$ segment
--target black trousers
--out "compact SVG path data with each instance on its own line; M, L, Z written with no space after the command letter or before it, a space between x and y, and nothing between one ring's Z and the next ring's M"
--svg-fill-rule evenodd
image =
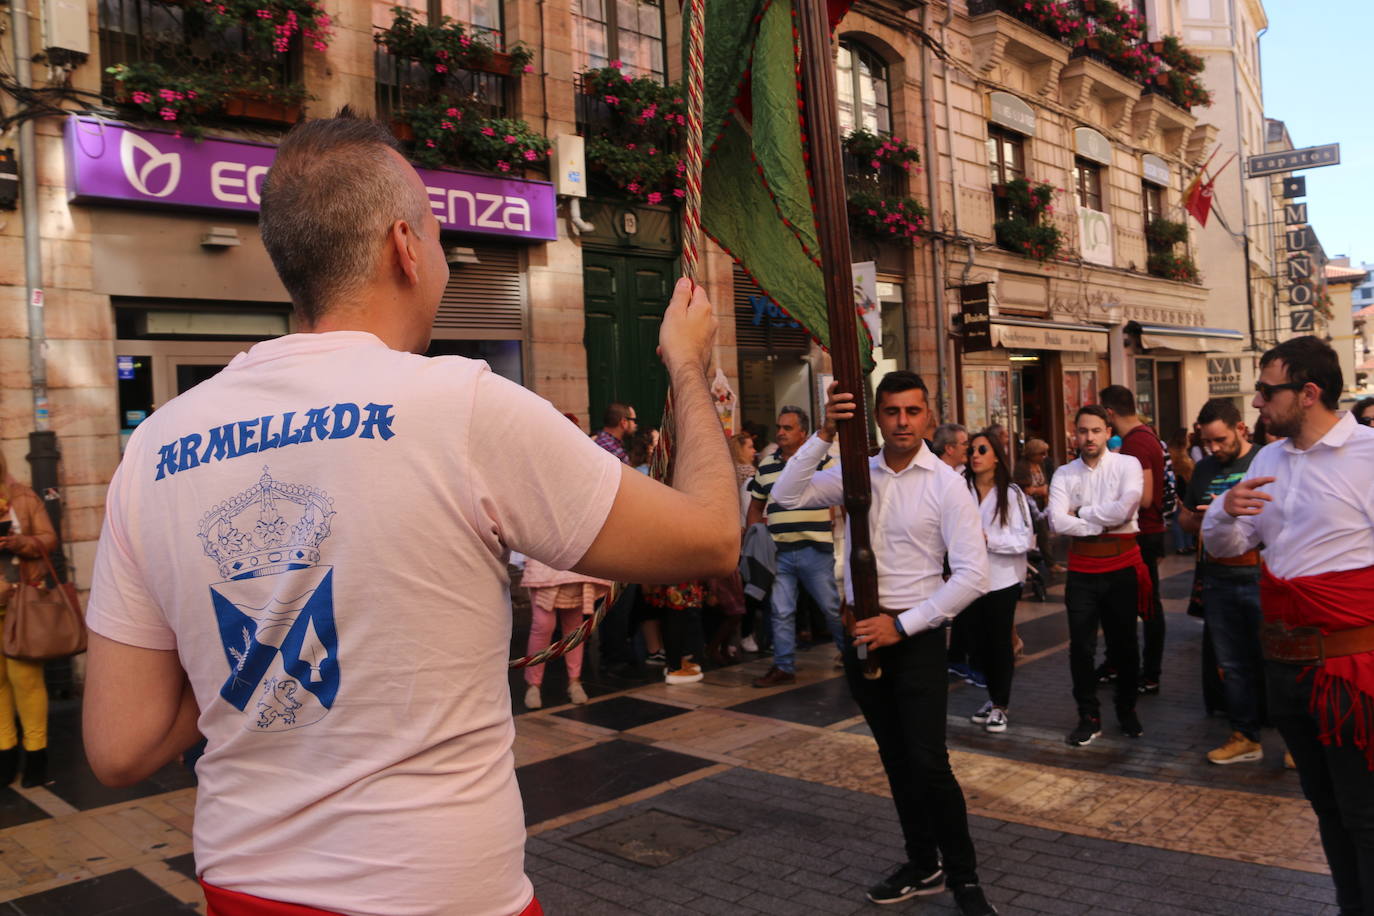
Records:
M1098 628L1102 630L1106 644L1107 662L1117 670L1115 702L1118 711L1134 710L1137 697L1138 665L1138 644L1136 626L1137 589L1135 568L1127 567L1110 573L1094 573L1068 572L1066 587L1066 605L1070 635L1070 664L1074 697L1080 714L1100 719L1095 660Z
M1151 607L1153 612L1150 618L1142 621L1144 635L1140 673L1141 680L1159 684L1165 643L1166 625L1160 593L1159 562L1165 554L1165 533L1137 534L1137 541L1144 561L1149 571L1152 587Z
M921 633L876 651L883 669L880 679L866 681L853 647L845 650L845 672L851 690L877 742L903 832L908 861L924 875L934 873L942 861L948 883L976 883L976 856L969 830L965 799L951 768L946 745L947 683L944 631L936 629Z
M955 621L964 621L986 680L989 698L994 705L1005 709L1009 705L1011 685L1015 666L1012 633L1016 606L1020 596L1022 585L1018 583L982 596L959 615Z
M664 610L662 621L662 633L668 670L675 671L681 668L684 655L688 655L699 661L704 657L704 644L702 626L702 613L699 607Z
M1374 778L1364 752L1353 743L1357 715L1350 715L1350 700L1339 690L1334 713L1345 720L1338 733L1340 744L1325 745L1318 739L1319 725L1310 708L1313 678L1309 675L1301 677L1302 667L1265 661L1266 684L1270 719L1284 740L1295 761L1303 790L1317 817L1320 834L1336 888L1337 902L1342 914L1374 914Z

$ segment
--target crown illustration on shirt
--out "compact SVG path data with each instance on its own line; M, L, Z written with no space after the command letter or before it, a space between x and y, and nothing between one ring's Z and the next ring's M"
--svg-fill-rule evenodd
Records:
M199 536L206 554L218 564L220 574L226 579L245 579L313 566L320 561L319 545L330 534L330 521L334 513L331 499L322 491L305 485L283 483L273 479L266 465L258 483L207 512L200 524Z

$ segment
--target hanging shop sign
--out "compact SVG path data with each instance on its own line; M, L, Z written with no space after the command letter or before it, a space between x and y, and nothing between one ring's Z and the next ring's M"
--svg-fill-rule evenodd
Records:
M994 91L989 94L989 120L995 123L1025 135L1034 137L1036 133L1036 116L1034 110L1026 103L1012 94L1000 91Z
M1338 143L1252 156L1246 160L1246 175L1251 178L1295 170L1335 165L1340 164L1340 147Z
M1214 396L1240 394L1241 374L1241 361L1239 357L1215 357L1207 360L1209 394Z
M235 140L209 139L198 141L164 132L142 130L114 122L74 116L67 119L64 140L71 202L103 202L218 211L258 212L263 181L275 157L275 146ZM557 239L555 192L551 183L446 170L418 169L434 213L445 230L532 240Z
M1113 238L1110 217L1107 213L1080 206L1077 210L1081 256L1085 262L1110 266L1114 265Z
M1284 202L1285 241L1288 285L1287 290L1288 305L1293 309L1292 330L1311 331L1313 323L1312 311L1317 297L1315 266L1312 254L1315 239L1308 223L1308 208L1306 202ZM1300 319L1297 313L1304 309L1308 314Z
M960 287L961 310L960 315L961 337L964 353L993 350L990 320L990 284L985 282Z
M1288 199L1306 197L1305 176L1295 176L1282 179L1282 199Z
M1142 158L1142 169L1144 179L1157 185L1168 187L1171 182L1171 171L1167 162L1159 156L1152 154L1145 154Z

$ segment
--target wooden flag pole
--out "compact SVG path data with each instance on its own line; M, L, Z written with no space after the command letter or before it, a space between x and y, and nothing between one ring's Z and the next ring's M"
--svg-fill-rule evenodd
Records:
M839 391L855 394L854 418L838 424L845 506L849 516L849 572L854 598L853 612L858 620L879 614L876 562L871 546L868 518L871 502L868 425L858 342L857 312L854 300L846 195L837 116L837 96L826 0L796 0L800 43L803 104L803 131L808 152L829 321L831 360ZM865 677L876 678L882 674L876 656L860 646Z

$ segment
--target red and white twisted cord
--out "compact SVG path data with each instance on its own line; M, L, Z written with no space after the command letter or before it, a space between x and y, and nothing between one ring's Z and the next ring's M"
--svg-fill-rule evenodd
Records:
M703 160L704 65L704 22L705 0L690 0L687 8L689 16L687 67L687 135L685 143L685 196L682 262L683 274L695 283L699 279L702 249L701 196L701 179ZM542 664L562 656L587 640L621 592L621 586L614 585L610 594L597 604L595 612L571 632L540 652L509 661L510 668L520 668ZM659 444L650 457L650 473L655 480L666 480L673 443L674 420L672 391L668 390L662 419Z
M704 74L704 22L705 0L690 0L688 7L689 15L687 62L687 119L684 227L682 260L684 275L694 281L698 280L702 253L701 188L703 146Z

